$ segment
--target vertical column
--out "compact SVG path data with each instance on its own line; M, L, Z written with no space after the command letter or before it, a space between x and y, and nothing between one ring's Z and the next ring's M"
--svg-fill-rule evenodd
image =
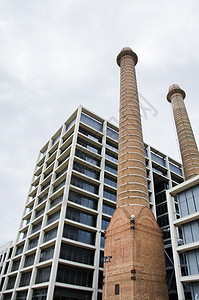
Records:
M198 150L192 129L186 109L185 105L183 101L186 95L184 91L176 84L170 85L169 91L167 95L167 99L172 105L175 122L178 137L184 172L186 180L191 178L199 174L199 155Z
M120 96L120 110L119 133L119 143L118 166L118 178L117 201L117 207L129 204L141 204L149 207L147 179L144 148L141 121L140 111L136 79L135 68L137 61L137 56L131 49L127 47L122 49L117 58L117 64L121 67Z

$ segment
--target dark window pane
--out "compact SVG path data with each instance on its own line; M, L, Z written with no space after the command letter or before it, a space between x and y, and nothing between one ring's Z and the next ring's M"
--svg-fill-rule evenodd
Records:
M40 289L34 289L33 293L32 300L45 300L47 295L47 288L42 288Z
M72 176L71 180L71 184L76 186L82 189L90 192L96 194L98 194L99 187L97 185L90 183L89 183L86 181L74 176Z
M88 149L93 152L99 154L101 153L101 149L98 147L94 145L90 142L88 142L78 137L77 139L77 143L87 149Z
M47 260L52 258L54 253L54 246L47 248L42 250L40 256L40 262Z
M43 242L46 242L56 237L57 233L57 228L53 228L52 230L45 232Z
M116 284L115 287L115 295L119 295L119 284Z
M29 272L23 273L21 276L20 284L19 285L20 287L24 286L28 286L29 285L32 272L31 271Z
M78 149L76 149L75 155L80 158L96 166L100 166L100 160L96 159L96 158L89 154L87 154L84 152Z
M14 288L16 277L16 275L14 276L9 277L7 286L7 290L10 289Z
M102 209L103 213L104 213L112 216L116 208L115 206L112 206L108 204L103 204L103 211Z
M16 299L17 300L26 300L27 298L27 291L20 291L22 292L17 292Z
M71 220L85 224L91 226L95 227L96 225L96 216L88 213L86 213L82 211L69 207L68 206L66 213L66 218L70 219Z
M80 132L90 138L94 140L94 141L101 142L102 138L101 140L101 137L100 137L94 133L89 131L84 128L80 127L79 129L79 133Z
M18 270L20 262L20 259L15 261L14 260L11 271L15 271Z
M69 200L76 203L89 208L96 210L97 208L97 200L95 200L89 197L73 191L70 191L69 194Z
M49 216L48 215L47 224L48 225L57 220L58 218L59 220L60 211L58 211L53 214Z
M60 258L68 260L86 264L93 265L94 261L94 251L92 250L87 249L69 245L64 243L62 243L60 253Z
M92 292L88 292L84 290L83 291L81 290L70 289L59 287L55 287L54 295L53 299L56 300L91 300L92 298Z
M75 162L74 161L73 168L73 169L77 171L90 177L98 180L99 178L99 172L94 171L94 170L79 163Z
M28 250L33 248L37 246L38 242L38 237L36 237L36 238L29 241Z
M16 256L22 253L23 251L24 243L23 245L17 246L16 252L15 256Z
M34 264L35 254L30 254L32 255L27 255L25 259L24 266L25 267L27 267Z
M95 243L95 234L94 232L90 232L86 230L85 230L75 227L65 224L64 226L63 237L78 241L84 243L94 245Z
M97 130L102 132L103 127L102 123L83 113L81 115L81 120L80 118L81 122L82 122Z
M50 205L50 209L51 208L55 206L62 201L63 197L63 195L58 196L56 199L55 199L51 201Z
M37 283L35 284L45 282L49 281L50 276L51 266L49 266L47 267L41 268L37 270L37 274L35 283Z
M59 264L58 266L57 277L56 281L64 283L77 285L81 286L92 287L93 271L94 270L88 270L80 268L73 267Z
M32 226L32 234L36 232L41 229L42 222L41 222L39 223L38 223Z

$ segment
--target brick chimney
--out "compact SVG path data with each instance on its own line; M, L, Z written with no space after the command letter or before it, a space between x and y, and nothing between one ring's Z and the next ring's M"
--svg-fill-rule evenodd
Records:
M113 300L128 299L168 300L168 292L166 282L166 273L162 234L153 214L150 209L148 198L148 190L143 139L136 79L135 70L135 66L137 62L137 55L128 47L122 49L117 58L117 62L121 69L120 117L119 128L119 149L117 207L113 215L105 234L105 251L106 263L104 263L103 299Z
M117 58L117 63L120 67L121 78L120 79L120 110L119 133L119 142L118 165L118 179L117 202L117 206L119 207L126 204L142 204L149 207L148 194L148 190L146 169L144 147L139 103L136 78L135 69L138 59L136 54L129 48L127 47L122 49Z
M184 91L176 84L170 85L169 91L167 95L167 99L172 105L173 112L174 116L178 139L179 143L183 166L185 178L187 180L199 174L199 154L197 146L189 119L184 102L184 99L186 95Z

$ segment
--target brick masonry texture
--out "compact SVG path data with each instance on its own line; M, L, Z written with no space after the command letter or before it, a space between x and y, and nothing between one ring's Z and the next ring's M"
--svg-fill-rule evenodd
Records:
M118 176L117 207L113 215L105 235L105 256L112 256L111 262L108 263L107 284L107 300L127 299L148 300L168 300L168 292L166 282L166 274L162 234L153 214L150 209L148 197L148 189L143 139L139 103L135 71L135 66L137 62L137 55L129 48L123 48L117 58L117 63L121 67L120 102L119 141L118 166ZM119 294L115 295L115 285L119 285ZM103 299L105 299L105 279L104 279L103 292ZM104 265L104 278L106 275L106 269Z
M169 92L167 96L167 99L170 103L171 101L174 117L177 133L180 149L182 160L185 178L186 180L191 178L199 174L199 155L197 146L192 129L186 109L184 102L185 93L178 85L174 84L169 88Z
M149 300L167 300L168 296L165 267L162 234L156 221L153 214L148 207L137 205L130 205L123 207L117 208L112 218L106 233L105 248L105 256L111 255L112 257L111 261L108 265L108 272L107 299L110 300L124 299ZM119 283L119 295L115 295L115 285ZM135 221L131 222L131 215L135 214ZM103 298L104 300L105 284L105 278L104 280L103 291ZM104 271L104 278L106 275Z
M135 69L135 65L137 62L137 55L130 49L124 48L118 56L117 61L120 67L121 76L120 81L120 105L119 140L118 167L118 178L117 201L117 207L130 203L140 203L149 206L148 199L148 189L145 162L145 158L140 111L136 78Z

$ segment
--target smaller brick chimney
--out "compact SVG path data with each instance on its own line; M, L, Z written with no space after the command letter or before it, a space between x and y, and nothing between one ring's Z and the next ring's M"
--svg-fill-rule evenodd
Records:
M185 179L187 180L199 174L199 154L197 146L189 119L184 102L184 99L186 95L184 91L176 84L170 85L169 91L167 95L167 99L172 105L175 122L178 138L184 171Z

